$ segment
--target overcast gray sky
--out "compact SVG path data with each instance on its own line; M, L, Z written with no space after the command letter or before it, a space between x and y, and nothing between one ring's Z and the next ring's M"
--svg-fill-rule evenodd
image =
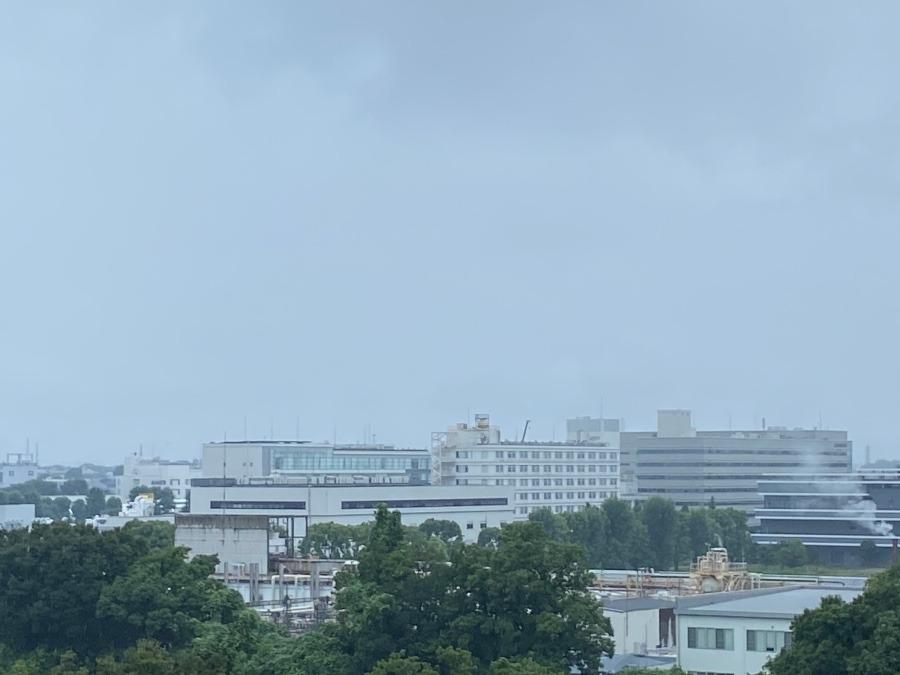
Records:
M657 407L691 407L698 427L785 425L848 428L860 454L868 442L874 457L900 457L897 446L900 204L898 3L710 3L347 2L10 4L0 24L0 347L0 451L19 451L28 437L40 444L42 461L119 461L140 445L169 457L198 455L202 441L243 436L245 415L251 436L301 436L355 442L369 424L378 441L424 446L432 431L485 411L511 435L531 418L534 438L562 435L565 417L600 413L623 418L627 429L653 428Z

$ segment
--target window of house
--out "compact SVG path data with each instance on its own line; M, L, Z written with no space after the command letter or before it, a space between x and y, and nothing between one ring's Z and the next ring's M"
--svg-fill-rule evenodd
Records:
M467 530L471 530L474 529L474 523L472 522L467 522L466 524L466 528Z
M762 652L768 652L773 653L779 651L783 648L790 645L791 633L788 632L759 630L746 630L746 637L747 651Z
M734 632L732 629L688 627L688 648L721 650L734 651Z

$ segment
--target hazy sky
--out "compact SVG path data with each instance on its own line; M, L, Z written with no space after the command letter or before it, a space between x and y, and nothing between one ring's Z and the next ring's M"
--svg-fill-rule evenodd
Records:
M848 428L860 455L868 442L874 457L898 457L900 182L898 3L747 3L299 2L216 3L30 3L6 5L0 28L0 452L22 450L27 436L40 444L42 461L120 461L140 444L165 456L197 456L202 441L231 437L275 435L316 439L361 440L367 423L379 441L425 446L430 432L485 411L511 435L531 418L534 438L562 436L565 417L600 413L623 418L627 429L653 428L657 407L691 407L698 427L786 425Z

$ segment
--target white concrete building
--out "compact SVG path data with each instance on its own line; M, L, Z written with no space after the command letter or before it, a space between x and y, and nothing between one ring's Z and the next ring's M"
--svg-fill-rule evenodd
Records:
M813 471L828 473L845 473L852 470L852 446L846 431L771 427L755 430L699 431L692 426L690 410L659 410L657 416L657 430L646 432L621 432L621 478L627 492L642 500L656 495L670 499L679 506L706 506L712 499L718 506L739 508L750 512L762 505L756 485L765 474L783 474Z
M603 440L553 442L505 441L501 439L500 429L491 425L487 415L476 415L475 425L461 423L432 434L432 483L442 486L505 486L514 489L516 518L525 519L530 511L546 508L559 512L581 510L587 504L599 504L606 498L617 496L619 491L619 453L617 433L604 434Z
M6 457L6 461L0 465L0 488L12 486L34 480L38 479L38 467L35 456L30 453L8 453Z
M227 535L223 535L214 525L216 518L229 518L237 516L261 516L286 532L289 548L294 548L305 535L308 527L314 524L330 522L346 525L357 525L373 520L375 511L381 503L400 512L404 524L415 526L431 518L451 520L458 524L466 541L476 541L480 531L488 527L497 528L513 520L513 490L506 487L481 486L451 487L396 485L292 485L283 483L259 484L242 484L233 479L202 478L193 480L190 516L207 517L200 522L177 515L176 528L189 525L195 529L190 536L195 543L204 538L212 538L199 549L207 552L216 547L221 560L232 564L257 562L263 554L256 550L254 561L238 559L245 554L241 550L233 551ZM243 540L253 539L255 535L245 534Z
M365 483L429 484L431 455L424 449L399 448L389 445L339 445L301 441L228 441L203 444L203 476L209 478L234 478L241 482L250 482L259 478L283 479L293 483L300 481L320 484Z
M123 503L129 501L129 494L134 487L144 486L150 488L170 488L176 500L185 500L190 486L190 481L194 478L203 477L199 460L186 461L188 460L174 461L157 458L146 458L135 454L125 458L123 465L123 474L116 477L116 493Z
M212 515L178 514L175 518L175 545L189 548L191 557L198 555L214 555L219 557L218 571L239 568L249 569L251 565L256 565L258 570L264 574L268 571L268 564L270 549L270 532L269 519L264 516L232 515Z
M676 600L677 645L678 665L687 672L708 675L742 675L758 673L769 658L791 643L791 624L794 618L805 610L818 607L825 596L835 595L848 602L854 599L862 591L831 587L799 587L795 586L726 593L714 593L683 597Z
M676 634L674 609L675 603L674 599L647 597L623 597L602 599L604 615L611 621L616 654L632 654L645 655L649 653L660 655L674 649Z

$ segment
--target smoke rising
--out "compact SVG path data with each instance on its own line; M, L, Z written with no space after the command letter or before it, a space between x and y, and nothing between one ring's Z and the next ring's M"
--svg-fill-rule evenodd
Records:
M891 536L894 534L892 525L885 521L876 519L876 511L877 507L874 501L868 498L864 498L854 497L849 500L847 506L842 510L856 522L864 527L875 535L884 536Z

